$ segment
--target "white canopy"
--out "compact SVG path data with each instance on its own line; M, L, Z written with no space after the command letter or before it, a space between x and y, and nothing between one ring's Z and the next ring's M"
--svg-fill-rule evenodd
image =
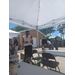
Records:
M11 24L18 25L24 27L33 28L31 29L36 29L38 26L38 29L47 28L48 27L57 25L65 23L65 0L9 0L9 23Z
M9 35L9 39L13 39L14 38Z
M17 37L22 34L19 32L14 31L10 30L9 31L9 38L12 39L13 37Z

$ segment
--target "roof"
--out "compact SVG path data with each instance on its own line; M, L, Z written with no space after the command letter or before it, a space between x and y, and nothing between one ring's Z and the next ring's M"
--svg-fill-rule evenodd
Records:
M36 31L38 30L34 29L27 29L27 30L23 30L18 32L23 32L29 30L28 31L32 30L36 30ZM46 35L41 32L41 31L39 31L38 32L45 36Z

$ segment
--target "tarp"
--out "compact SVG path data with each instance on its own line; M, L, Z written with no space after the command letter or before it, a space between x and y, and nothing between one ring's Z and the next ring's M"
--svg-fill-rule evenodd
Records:
M14 38L9 35L9 39L13 39Z
M9 38L12 39L13 37L17 37L22 34L20 32L12 31L14 30L9 30Z
M64 24L65 22L65 0L9 0L9 23L11 24L18 25L24 27L33 28L31 29L36 29L38 26L38 29L41 29L46 28L52 26L59 25L60 24Z

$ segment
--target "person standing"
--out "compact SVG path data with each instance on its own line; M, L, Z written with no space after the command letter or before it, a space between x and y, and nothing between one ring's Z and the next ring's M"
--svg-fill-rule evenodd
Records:
M27 34L23 36L23 42L25 50L24 52L25 52L24 62L28 61L26 60L29 59L31 60L32 54L32 44L33 42L32 37L33 36L29 35L29 31L24 32Z
M47 42L48 45L50 51L51 49L51 43L48 39Z
M54 44L55 49L58 50L58 45L59 43L57 37L55 37Z
M11 47L15 49L15 55L17 55L18 45L18 41L14 36L14 45L15 46Z

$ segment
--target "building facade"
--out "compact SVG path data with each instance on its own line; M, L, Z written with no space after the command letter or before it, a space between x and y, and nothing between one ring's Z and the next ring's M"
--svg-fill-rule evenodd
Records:
M31 36L32 34L33 42L33 47L37 47L40 46L38 47L42 46L42 39L46 38L45 37L45 36L42 32L38 31L38 42L37 39L37 30L33 29L29 30L28 30L30 34ZM25 31L27 30L22 30L24 31L20 31L21 35L21 38L23 42L23 36L25 35ZM16 39L20 40L17 42L19 42L19 46L21 44L20 39L20 36ZM22 49L24 47L22 42ZM39 42L39 46L38 44Z

